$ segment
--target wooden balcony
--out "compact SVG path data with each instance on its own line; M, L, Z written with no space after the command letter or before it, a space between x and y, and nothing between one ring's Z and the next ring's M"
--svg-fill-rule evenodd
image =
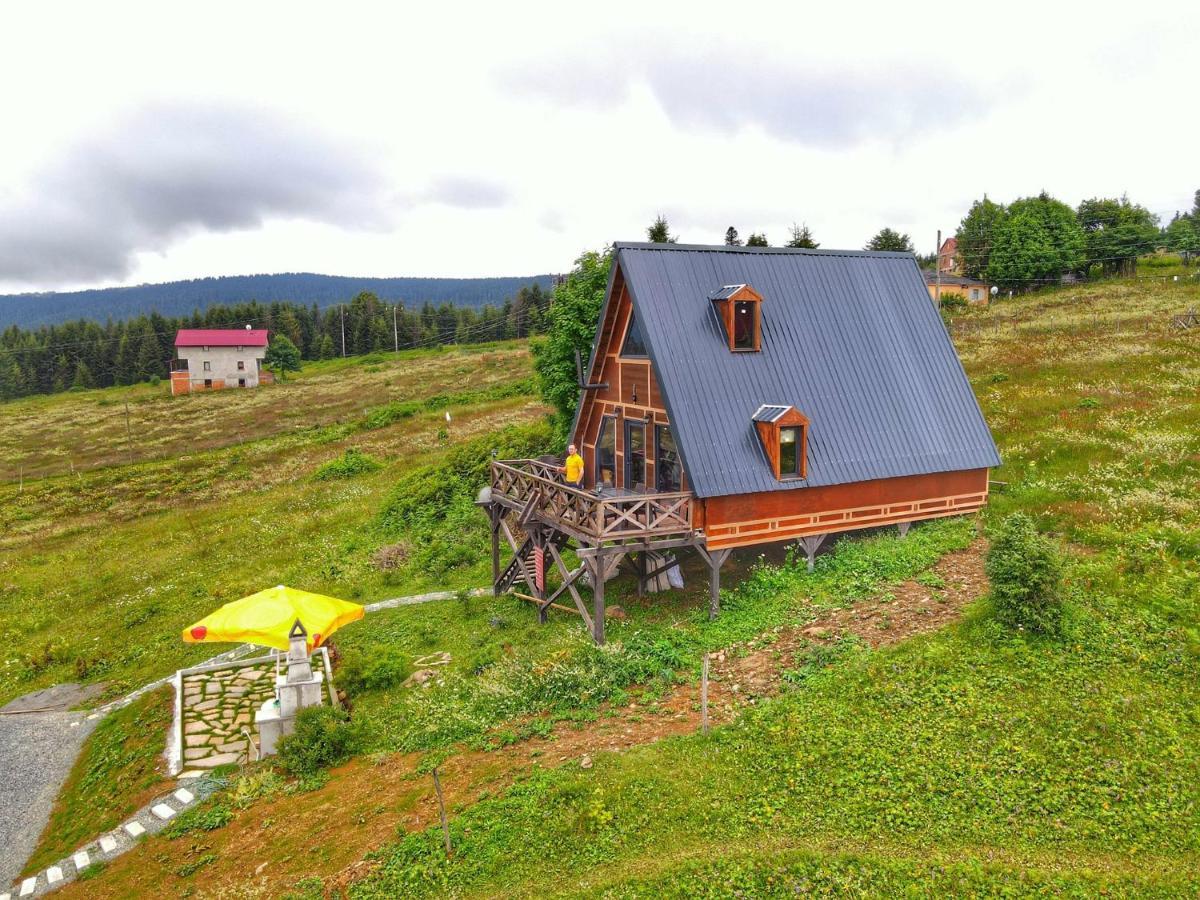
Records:
M599 492L571 487L562 482L557 464L528 459L495 461L491 465L490 501L521 512L521 520L537 519L584 543L597 546L607 542L652 541L689 538L693 535L692 504L693 496L690 492L646 493L609 489Z

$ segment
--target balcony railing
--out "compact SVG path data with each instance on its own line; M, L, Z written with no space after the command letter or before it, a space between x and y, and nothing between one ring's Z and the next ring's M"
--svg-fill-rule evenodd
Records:
M644 493L607 489L602 493L570 487L560 480L557 464L526 459L520 460L494 461L491 466L491 499L520 509L578 537L597 542L635 538L649 539L686 535L692 532L692 494L688 492Z

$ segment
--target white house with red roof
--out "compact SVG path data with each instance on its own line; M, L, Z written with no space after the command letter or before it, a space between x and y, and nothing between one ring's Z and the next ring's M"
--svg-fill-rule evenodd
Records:
M175 360L172 365L171 386L174 395L199 391L238 387L250 388L273 379L270 373L263 370L262 366L268 343L268 330L247 328L241 329L180 329L175 340Z

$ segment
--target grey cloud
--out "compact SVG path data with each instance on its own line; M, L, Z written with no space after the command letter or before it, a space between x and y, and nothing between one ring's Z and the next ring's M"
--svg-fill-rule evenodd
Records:
M573 59L551 60L520 75L507 74L502 77L512 89L560 103L611 107L627 97L632 84L645 84L671 120L680 127L730 134L747 127L758 127L775 137L825 149L847 148L873 139L893 141L924 130L937 130L984 115L991 103L983 89L940 74L936 67L923 68L910 64L870 69L861 67L807 66L747 48L678 48L666 46L639 55L640 60L610 58L608 66L592 63L581 70Z
M498 208L508 205L510 198L509 192L501 185L482 179L464 176L450 176L435 180L421 198L427 202L439 203L462 209L487 209Z
M21 195L0 198L0 281L41 285L127 277L139 251L161 251L174 241L196 231L227 231L259 227L269 218L301 218L367 228L381 227L389 219L379 174L367 159L311 130L276 116L249 109L206 106L142 108L105 132L83 139L37 173Z

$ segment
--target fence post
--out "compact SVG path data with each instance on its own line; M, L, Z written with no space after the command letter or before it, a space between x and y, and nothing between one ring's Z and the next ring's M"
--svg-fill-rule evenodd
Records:
M707 652L703 656L702 662L701 685L701 724L702 734L707 735L709 730L708 711L708 689L710 658Z
M452 849L451 840L445 808L444 799L437 767L435 766L432 771L432 775L439 807L439 814L444 837L445 852L448 858L452 855Z

